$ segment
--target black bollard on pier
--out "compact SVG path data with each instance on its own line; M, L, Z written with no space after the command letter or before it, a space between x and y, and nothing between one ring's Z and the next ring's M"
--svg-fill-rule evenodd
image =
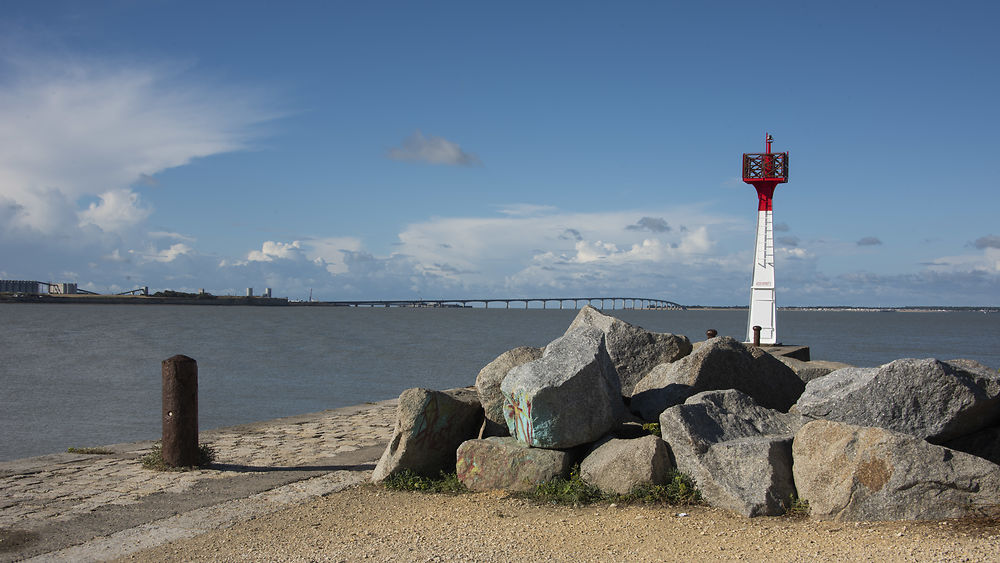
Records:
M184 355L176 355L162 362L162 457L165 464L172 467L185 467L197 465L199 460L198 433L198 376L197 361Z
M752 327L754 336L753 337L753 345L756 347L760 347L761 331L763 327L756 325Z

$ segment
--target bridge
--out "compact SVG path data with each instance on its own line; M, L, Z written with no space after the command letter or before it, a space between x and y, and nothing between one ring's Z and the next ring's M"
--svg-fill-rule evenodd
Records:
M606 309L610 301L610 309L676 310L685 309L683 305L664 299L636 297L554 297L550 298L485 298L473 299L387 300L341 301L325 301L318 304L334 306L371 307L474 307L482 303L482 308L490 308L491 304L503 306L494 308L511 308L511 304L523 304L523 308L528 309L531 303L541 303L541 309L547 309L551 303L552 308L562 309L572 302L572 309L580 309L580 304L593 306L599 309Z

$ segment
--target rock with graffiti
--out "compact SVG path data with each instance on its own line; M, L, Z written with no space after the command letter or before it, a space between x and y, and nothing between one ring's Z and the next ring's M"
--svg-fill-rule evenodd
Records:
M541 358L544 348L521 346L505 352L481 369L476 378L475 386L487 420L487 429L488 435L502 436L509 435L504 414L505 399L500 387L503 380L511 369L528 362Z
M565 449L597 441L622 421L625 411L618 375L605 347L604 334L595 328L583 327L572 331L548 345L540 359L517 366L511 369L500 384L505 400L504 414L510 435L528 446L556 449Z
M567 474L578 457L571 451L528 447L512 437L491 437L483 439L477 439L464 442L457 451L456 473L459 479L470 489L476 491L486 491L499 489L513 491L527 491L542 483Z
M462 389L445 392L414 388L405 391L400 395L393 437L377 465L371 479L378 483L393 474L406 469L422 475L436 477L442 470L450 471L454 468L455 452L461 443L476 436L482 420L482 408L475 393L470 389Z

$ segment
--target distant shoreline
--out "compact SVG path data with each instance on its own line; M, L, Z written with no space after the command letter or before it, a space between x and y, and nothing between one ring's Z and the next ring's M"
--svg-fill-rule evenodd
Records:
M287 306L292 304L285 298L250 297L228 296L212 296L203 298L193 297L141 296L81 295L24 294L26 295L0 295L0 303L17 303L48 304L52 303L69 304L117 304L140 305L195 305L228 306L244 305L257 306Z
M157 305L249 306L290 307L352 307L344 302L328 301L291 301L286 298L227 296L188 297L145 296L83 295L23 294L21 295L0 295L0 303L29 303L98 304ZM912 306L890 307L838 306L787 306L778 308L784 311L833 311L872 312L969 312L1000 313L1000 306ZM724 306L694 305L683 308L690 311L703 310L747 310L748 306ZM460 308L464 307L442 307L415 306L407 308Z

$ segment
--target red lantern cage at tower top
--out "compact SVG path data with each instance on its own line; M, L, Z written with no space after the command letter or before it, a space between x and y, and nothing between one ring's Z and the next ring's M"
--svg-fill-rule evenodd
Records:
M759 199L759 210L769 212L772 208L772 200L775 187L779 184L788 182L788 153L771 153L772 136L766 133L766 153L744 153L743 164L743 181L752 185L756 188Z
M772 139L770 135L766 135L766 153L743 153L743 181L747 183L763 182L784 183L788 181L788 152L780 153L771 153L771 147Z

